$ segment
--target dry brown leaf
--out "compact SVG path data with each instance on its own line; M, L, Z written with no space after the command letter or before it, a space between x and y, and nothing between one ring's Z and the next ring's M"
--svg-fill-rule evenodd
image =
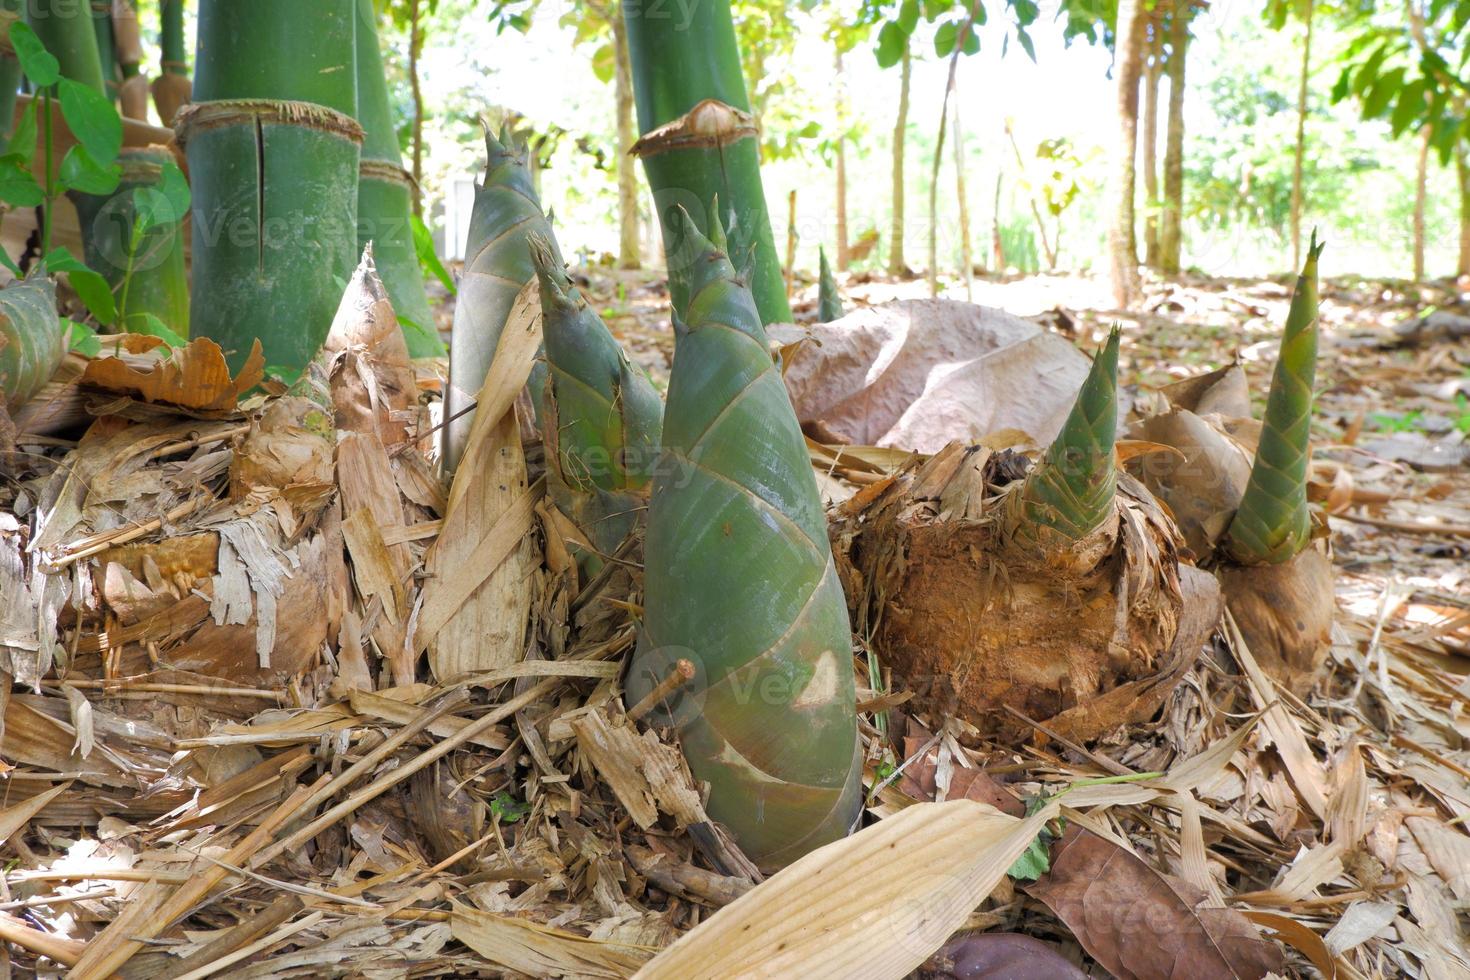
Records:
M1121 980L1195 977L1255 979L1283 970L1282 952L1239 913L1231 909L1201 907L1206 894L1182 880L1158 872L1135 855L1099 836L1074 825L1054 849L1050 871L1026 890L1049 907L1068 927L1090 955Z
M72 782L68 781L48 791L0 811L0 844L4 843L53 800L72 786Z
M534 977L579 977L620 978L632 976L653 952L652 948L590 939L527 920L494 914L456 903L451 913L450 921L454 937L491 963Z
M866 980L897 980L922 964L991 892L1058 809L1054 803L1021 821L968 799L910 806L896 815L806 855L684 935L637 974L640 980L685 980L692 977L728 976L846 980L859 975Z
M924 966L938 978L953 978L957 980L1087 980L1087 976L1052 945L1030 936L1017 933L988 932L959 937L948 942Z
M175 349L166 359L138 366L135 359L113 356L94 359L86 366L79 383L141 398L149 403L164 403L205 412L226 412L235 409L240 395L259 384L264 376L264 358L259 341L255 341L239 376L232 379L222 350L213 340L201 337L192 341L185 347Z

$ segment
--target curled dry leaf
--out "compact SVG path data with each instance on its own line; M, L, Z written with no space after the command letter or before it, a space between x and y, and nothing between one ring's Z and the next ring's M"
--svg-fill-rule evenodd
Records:
M200 337L161 360L151 357L145 359L121 353L96 359L89 363L80 380L81 384L140 398L150 403L164 403L203 412L228 412L235 408L240 395L259 384L264 376L264 357L258 339L254 344L239 375L232 378L222 349L211 339Z
M1121 980L1182 980L1186 978L1232 978L1254 980L1285 968L1280 947L1264 938L1254 924L1233 909L1201 907L1206 893L1182 880L1155 870L1140 858L1107 839L1073 825L1053 850L1051 870L1026 891L1045 904L1065 923L1088 953Z

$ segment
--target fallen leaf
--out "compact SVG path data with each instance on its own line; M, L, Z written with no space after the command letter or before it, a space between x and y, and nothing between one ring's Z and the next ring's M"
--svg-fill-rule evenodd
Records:
M1074 825L1053 851L1051 871L1034 885L1026 886L1027 892L1045 904L1065 923L1088 953L1121 980L1156 980L1160 978L1233 978L1254 980L1284 969L1282 951L1236 910L1202 907L1204 892L1177 878L1158 872L1135 855L1104 838Z
M925 965L925 971L945 980L1086 980L1086 974L1068 960L1052 945L1024 934L988 932L959 937L948 941Z
M200 337L161 360L145 360L117 355L95 359L88 364L78 383L114 392L139 397L150 403L160 402L205 412L226 412L235 409L240 395L259 384L264 376L264 357L258 339L254 344L239 375L232 379L222 349L211 339Z

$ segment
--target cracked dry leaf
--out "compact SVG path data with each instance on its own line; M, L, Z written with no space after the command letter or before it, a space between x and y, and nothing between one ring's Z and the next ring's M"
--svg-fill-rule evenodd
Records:
M238 376L232 378L222 350L213 340L200 336L183 348L176 348L164 359L117 355L95 359L87 365L78 383L140 398L149 403L163 403L204 412L229 412L235 409L240 395L259 384L264 376L264 357L258 339L254 344Z

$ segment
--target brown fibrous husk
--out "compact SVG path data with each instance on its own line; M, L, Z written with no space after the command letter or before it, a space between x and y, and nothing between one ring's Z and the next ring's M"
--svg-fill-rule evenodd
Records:
M154 103L160 119L165 126L172 126L178 111L192 101L192 83L189 77L171 72L166 72L153 81L151 87Z
M1004 529L1005 499L1025 465L1019 457L955 444L923 464L915 463L840 508L833 521L834 546L858 627L867 633L883 665L940 711L956 713L985 732L1018 728L1017 713L1069 738L1090 738L1153 714L1197 656L1219 617L1219 591L1211 577L1180 563L1178 531L1152 497L1127 475L1120 477L1116 521L1074 547L1044 552L1014 547Z
M1324 671L1331 642L1331 630L1335 612L1334 569L1325 545L1319 539L1289 561L1275 565L1244 566L1225 562L1215 569L1232 615L1250 651L1263 670L1295 694L1303 696L1310 692Z

